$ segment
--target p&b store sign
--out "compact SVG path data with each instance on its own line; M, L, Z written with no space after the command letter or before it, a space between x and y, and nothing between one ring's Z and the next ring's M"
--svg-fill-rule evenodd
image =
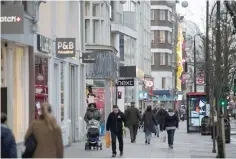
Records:
M76 53L76 46L75 42L76 42L75 38L56 38L56 56L60 58L75 57Z

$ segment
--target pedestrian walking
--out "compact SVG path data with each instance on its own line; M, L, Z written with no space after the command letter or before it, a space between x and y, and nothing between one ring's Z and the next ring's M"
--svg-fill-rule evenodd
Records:
M155 105L153 110L151 111L153 112L156 123L157 123L155 136L159 137L159 131L160 127L159 122L159 115L156 114L159 112L160 108L159 109L158 105Z
M164 128L167 132L168 138L168 144L170 148L173 148L174 136L176 128L178 128L179 122L179 120L176 114L175 114L173 109L169 109L168 111L168 115L166 115L165 120Z
M116 151L116 137L118 140L119 144L120 156L123 156L123 122L125 126L125 117L124 113L120 111L117 105L114 105L113 108L113 110L109 115L107 119L106 126L106 131L110 131L111 132L112 148L112 157L116 157L117 152Z
M131 107L127 109L127 112L126 110L125 114L127 125L130 131L131 143L134 143L136 140L137 131L141 120L140 114L139 110L135 107L135 102L131 102Z
M155 118L157 120L159 127L159 129L161 132L164 131L165 118L168 114L168 112L166 111L164 106L162 104L160 107L160 110L156 113Z
M35 146L35 150L30 158L63 158L64 150L62 139L62 135L61 130L55 118L51 114L51 106L47 103L43 103L45 104L41 104L40 111L40 115L38 120L34 120L30 125L25 136L25 141L29 140L29 139L35 142L34 144ZM27 145L24 146L26 146L26 151L24 152L27 152ZM32 146L28 148L32 149ZM24 153L22 157L23 157L25 153ZM34 140L31 139L33 138ZM30 157L25 157L28 158Z
M154 115L152 111L152 107L150 106L148 106L144 114L143 113L142 122L143 123L144 123L145 140L145 144L146 143L150 144L151 139L152 135L150 134L155 133L156 133L156 128L154 127L158 125L157 124L155 120Z
M6 114L2 113L1 114L1 158L17 158L17 152L15 139L13 134L11 130L8 128L6 122L7 124L7 118Z

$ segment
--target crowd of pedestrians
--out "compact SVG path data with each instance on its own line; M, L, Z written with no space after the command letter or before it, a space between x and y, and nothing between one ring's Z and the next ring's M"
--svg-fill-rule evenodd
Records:
M123 128L122 123L129 129L130 133L131 144L136 142L137 130L142 127L145 134L145 142L146 144L150 144L153 132L155 136L159 137L159 133L166 134L167 134L167 137L169 148L173 148L175 129L178 128L179 119L173 109L171 109L165 110L164 106L162 104L160 107L156 106L155 105L153 110L152 106L148 106L144 113L143 114L135 107L135 103L131 101L131 106L126 109L124 113L120 111L117 105L113 106L113 112L110 113L108 117L106 126L106 130L111 132L112 148L112 157L115 157L117 155L116 148L116 138L118 138L120 154L121 157L123 154Z
M148 106L144 113L140 112L135 106L135 102L132 102L130 107L127 108L124 113L121 111L117 105L113 105L113 110L108 116L106 124L106 131L111 133L112 157L116 157L117 153L116 148L116 139L118 139L119 146L120 156L123 156L124 143L123 141L124 131L124 127L128 128L130 132L130 137L131 143L135 143L138 129L142 127L145 134L145 144L151 144L152 133L157 137L161 137L160 133L165 134L166 132L169 147L173 148L174 137L175 131L178 126L179 119L175 112L171 109L166 110L162 104L160 107L154 105L152 110L152 106ZM25 151L22 152L22 158L63 158L64 154L64 149L62 139L62 135L60 127L57 123L56 119L52 116L51 111L52 113L51 107L47 102L41 105L39 114L37 119L32 120L28 129L25 136ZM17 151L16 144L14 136L12 132L7 126L7 118L6 114L1 113L1 158L17 158ZM86 123L93 119L99 121L101 116L97 108L95 103L90 103L84 117Z

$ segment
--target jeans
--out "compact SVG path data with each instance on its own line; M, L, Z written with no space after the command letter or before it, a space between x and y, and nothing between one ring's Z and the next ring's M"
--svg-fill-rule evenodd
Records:
M145 140L149 143L150 143L152 135L153 134L149 131L146 131L145 134Z
M130 126L129 127L130 133L131 141L135 141L136 139L137 132L138 128L138 125L132 125Z
M115 132L111 132L112 147L112 153L114 154L118 153L116 151L116 136L118 138L119 146L120 153L121 152L123 152L123 132L117 132L119 133Z
M159 136L159 130L160 128L159 123L156 127L156 136Z
M175 130L173 129L171 130L167 130L168 140L168 145L173 145L174 137Z

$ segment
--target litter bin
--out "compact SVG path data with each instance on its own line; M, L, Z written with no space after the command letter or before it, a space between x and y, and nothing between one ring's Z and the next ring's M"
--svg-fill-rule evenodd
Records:
M224 122L225 134L225 143L230 143L231 141L231 131L230 133L231 129L229 120L225 119L224 118Z
M201 121L201 135L210 135L211 133L211 129L209 125L209 117L208 116L204 116Z

